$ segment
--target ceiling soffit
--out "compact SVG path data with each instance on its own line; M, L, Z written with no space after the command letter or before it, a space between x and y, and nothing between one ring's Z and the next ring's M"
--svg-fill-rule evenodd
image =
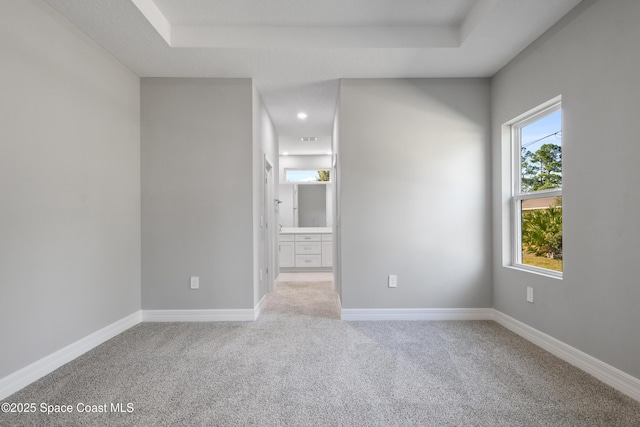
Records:
M331 138L340 78L447 78L490 77L582 0L214 0L43 0L72 22L140 77L229 78L245 77L253 79L279 135L282 146L300 146L300 137L318 137L318 145ZM302 122L295 116L303 110L309 117ZM316 144L304 143L307 150ZM326 153L324 146L314 150Z

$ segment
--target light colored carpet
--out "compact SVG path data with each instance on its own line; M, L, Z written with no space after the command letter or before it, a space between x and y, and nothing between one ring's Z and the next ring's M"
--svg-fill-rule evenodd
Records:
M640 426L640 404L490 321L404 322L344 322L334 318L336 300L310 303L306 310L298 304L312 294L326 292L326 284L313 289L305 284L277 285L260 320L246 323L146 323L136 326L8 398L8 402L63 404L91 404L132 403L133 413L61 414L0 414L1 426L44 425L84 426L89 425L158 426L624 426Z
M265 309L266 318L274 314L286 315L295 317L300 316L306 316L339 320L341 316L341 308L336 294L331 281L322 281L290 282L284 281L278 283L273 291L269 296Z

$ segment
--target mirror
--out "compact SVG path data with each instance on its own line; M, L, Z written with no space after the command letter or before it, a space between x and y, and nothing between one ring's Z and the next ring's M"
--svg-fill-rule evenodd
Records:
M302 185L298 187L298 227L326 227L326 189L324 185Z
M278 206L279 224L286 228L310 227L319 228L332 227L333 221L332 209L334 181L332 165L332 156L327 154L316 154L300 155L283 155L279 157L279 191L278 198L282 203Z
M280 184L279 198L282 202L279 208L280 224L284 227L332 227L332 221L331 205L332 199L332 186L324 183L318 183L316 184Z

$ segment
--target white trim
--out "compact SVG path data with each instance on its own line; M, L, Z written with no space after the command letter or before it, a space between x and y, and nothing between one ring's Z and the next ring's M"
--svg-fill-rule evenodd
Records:
M537 106L532 108L526 112L521 114L513 119L504 124L508 126L516 125L525 123L528 118L532 117L534 119L531 121L536 121L542 115L550 114L555 111L550 111L557 105L561 105L562 101L562 95L559 95ZM557 108L560 109L561 107Z
M1 379L0 380L0 400L4 399L35 381L54 371L63 365L73 360L101 344L125 331L141 322L141 312L137 311L73 343L68 345L57 351Z
M200 322L223 321L251 321L255 320L255 309L187 309L183 310L142 310L142 322Z
M267 298L267 294L265 294L259 302L254 309L254 315L253 320L257 320L262 312L266 304Z
M510 230L509 243L511 260L506 266L512 266L529 273L551 276L559 279L563 279L563 272L528 265L523 263L522 256L522 211L521 202L525 200L548 197L562 197L562 185L560 188L523 193L521 188L522 178L521 152L522 148L521 131L524 127L536 122L549 115L562 110L562 96L560 95L530 110L511 120L503 125L502 144L504 150L507 142L511 160L508 171L505 163L502 164L502 172L510 177L509 222ZM508 135L504 131L506 126L508 130ZM561 132L563 127L561 124Z
M437 321L442 320L493 320L493 309L489 308L415 308L411 309L342 309L341 314L341 319L345 321L396 320L433 320Z
M157 6L153 0L132 0L133 3L140 11L161 36L169 46L172 46L171 37L172 27L166 17Z
M499 324L558 357L586 372L603 382L634 399L640 401L640 380L579 350L517 320L501 312L494 309L494 320Z
M520 201L524 200L541 199L555 197L562 197L562 189L549 189L547 190L540 190L532 192L526 193L519 193L514 195L514 199L515 198ZM540 208L532 208L535 209L542 209Z
M536 345L595 377L601 381L640 402L640 380L499 311L491 308L453 309L432 308L430 309L342 309L342 321L384 320L492 320ZM259 316L267 299L265 295L254 309L190 310L150 310L138 311L111 324L37 361L5 377L0 380L0 400L4 399L23 388L110 339L143 321L151 322L208 321L253 321Z
M516 263L518 264L504 266L508 268L523 272L532 273L547 277L552 279L563 280L563 274L564 273L544 268L526 264L520 263Z

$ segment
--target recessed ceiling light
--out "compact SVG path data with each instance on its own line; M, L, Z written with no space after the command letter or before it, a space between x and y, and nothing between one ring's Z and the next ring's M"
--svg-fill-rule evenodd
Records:
M327 154L328 155L332 155L332 151L328 151Z
M283 152L282 155L287 156L288 156L289 153L287 152Z
M301 137L301 141L304 142L315 142L317 141L317 137Z
M297 117L302 120L306 119L309 116L306 113L302 112L301 112L297 114Z

